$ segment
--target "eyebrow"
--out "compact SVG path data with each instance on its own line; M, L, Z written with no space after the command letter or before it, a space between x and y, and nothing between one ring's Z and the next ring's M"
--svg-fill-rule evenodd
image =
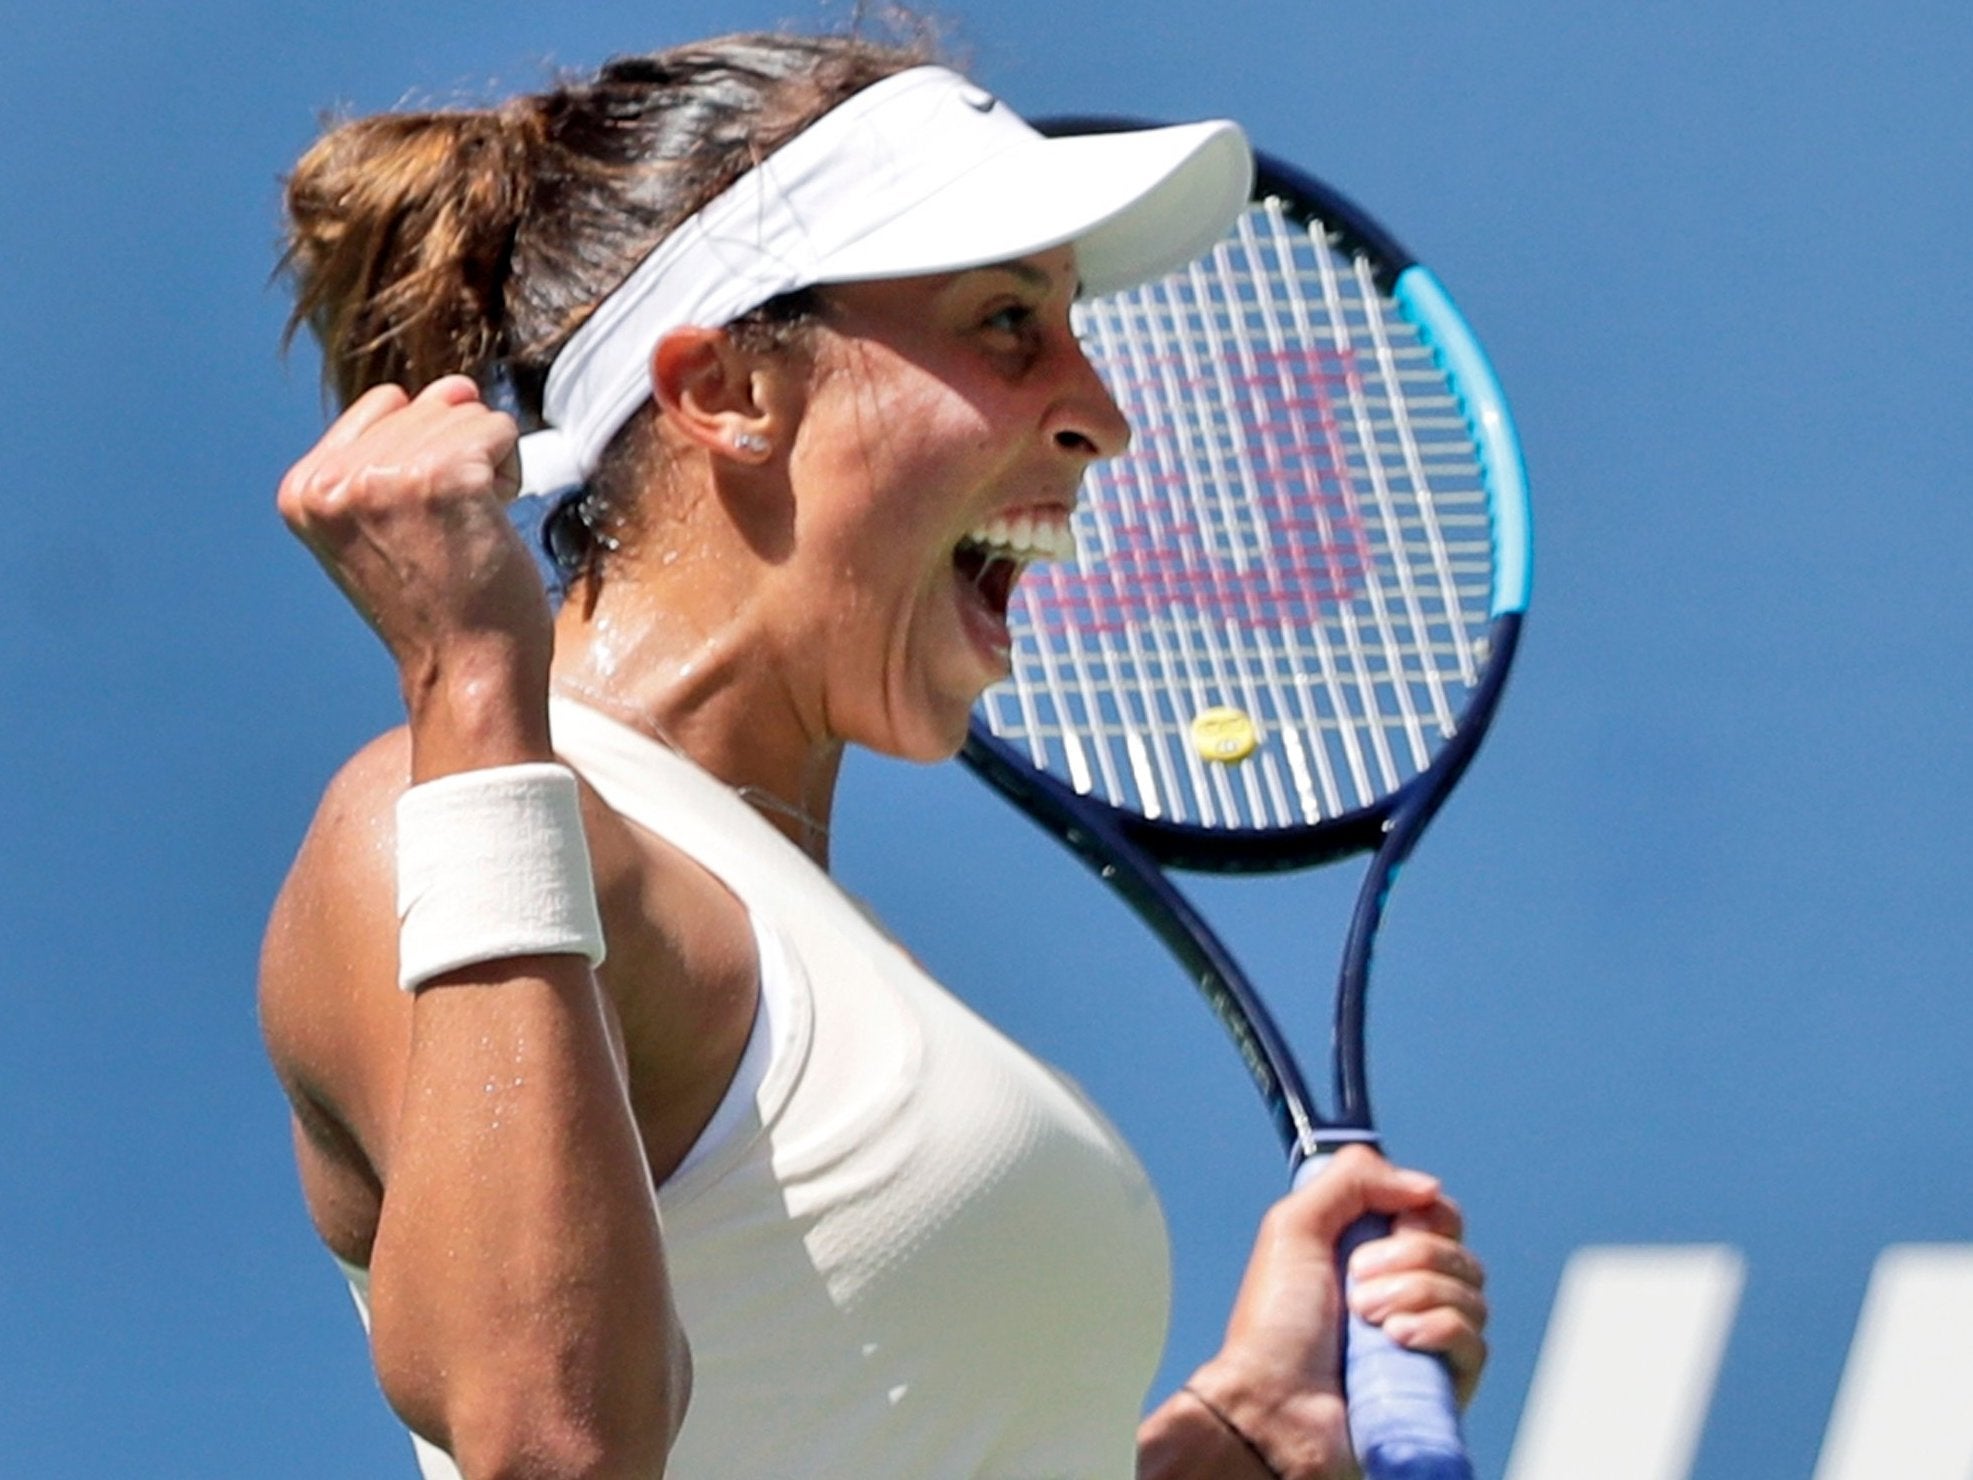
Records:
M1056 281L1053 275L1024 261L1011 261L988 265L978 270L1010 274L1036 290L1047 291L1054 288ZM1083 284L1078 278L1071 282L1071 297L1079 299L1083 296Z

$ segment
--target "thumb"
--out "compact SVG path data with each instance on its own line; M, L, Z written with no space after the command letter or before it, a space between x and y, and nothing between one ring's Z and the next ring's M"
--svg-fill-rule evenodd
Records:
M1327 1164L1290 1196L1295 1215L1312 1234L1332 1244L1366 1212L1397 1214L1430 1205L1440 1196L1441 1183L1429 1174L1396 1166L1366 1146L1348 1146L1327 1159Z

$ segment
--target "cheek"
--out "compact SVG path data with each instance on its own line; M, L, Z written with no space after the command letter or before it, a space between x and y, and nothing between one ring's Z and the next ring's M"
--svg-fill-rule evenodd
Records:
M930 370L870 346L858 346L824 378L804 420L798 445L809 454L805 469L810 493L823 495L838 508L909 521L915 513L950 513L939 494L961 495L989 458L994 436L990 414Z

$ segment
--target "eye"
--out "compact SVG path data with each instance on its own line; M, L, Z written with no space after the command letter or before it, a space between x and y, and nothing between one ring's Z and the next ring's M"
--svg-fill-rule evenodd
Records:
M997 305L983 317L982 327L991 331L1019 338L1026 338L1033 332L1038 321L1038 314L1032 305L1018 302Z

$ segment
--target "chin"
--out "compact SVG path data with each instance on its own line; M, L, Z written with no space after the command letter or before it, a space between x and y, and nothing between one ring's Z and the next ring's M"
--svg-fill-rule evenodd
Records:
M908 723L890 727L880 741L869 745L873 749L892 758L920 764L936 764L956 757L967 737L972 703L970 698L964 706L940 705L936 711L924 709L905 717Z
M935 764L955 758L966 740L974 707L989 687L1006 676L1004 664L990 664L969 650L960 662L929 663L915 672L890 672L882 683L865 688L864 695L879 702L862 704L854 714L844 714L848 726L838 732L841 739L887 757L919 764Z
M915 763L930 765L950 760L957 756L965 741L968 731L966 720L962 717L959 723L947 731L936 733L927 731L887 752L896 758Z

